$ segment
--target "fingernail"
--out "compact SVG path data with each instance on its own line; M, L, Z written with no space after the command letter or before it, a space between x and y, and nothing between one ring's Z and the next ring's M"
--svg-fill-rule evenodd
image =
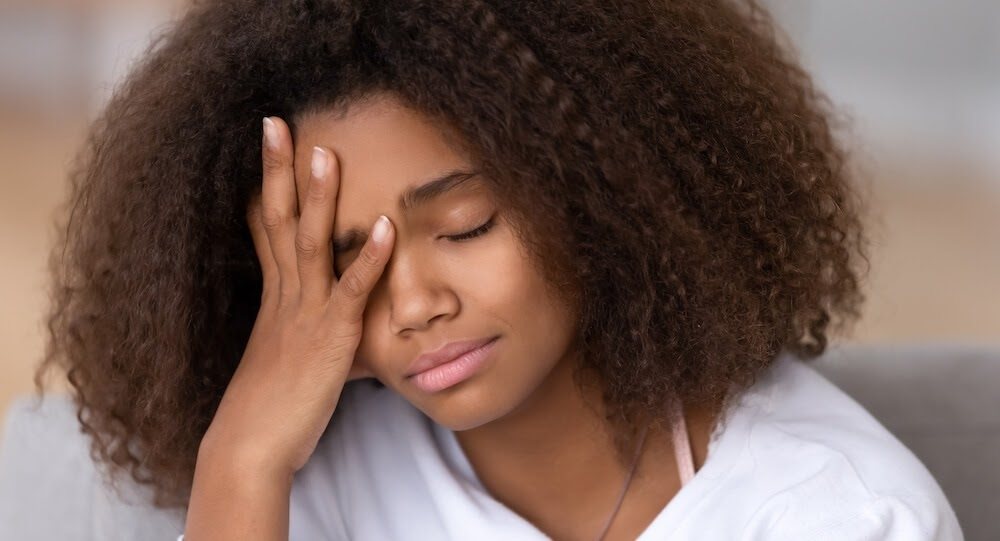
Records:
M389 226L389 220L383 215L381 214L374 227L372 235L374 241L378 243L383 241L387 237Z
M318 178L323 176L326 170L327 162L326 152L319 147L313 147L313 151L311 163L312 176Z
M273 121L268 117L263 117L263 125L264 139L267 147L273 150L277 148L277 138L276 127Z

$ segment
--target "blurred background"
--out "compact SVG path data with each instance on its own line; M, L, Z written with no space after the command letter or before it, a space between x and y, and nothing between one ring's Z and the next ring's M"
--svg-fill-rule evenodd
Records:
M866 285L868 300L863 320L845 341L886 343L971 342L1000 345L1000 3L995 0L836 0L766 0L790 45L818 85L851 124L844 137L871 192L872 270ZM32 372L43 353L48 289L46 262L54 234L54 219L66 195L66 172L88 125L150 39L185 9L185 0L1 0L0 15L0 277L0 420L14 397L32 391Z

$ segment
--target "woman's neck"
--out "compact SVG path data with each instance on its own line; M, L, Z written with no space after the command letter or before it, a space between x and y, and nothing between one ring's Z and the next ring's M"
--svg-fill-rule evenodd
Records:
M513 412L489 424L454 434L481 482L493 497L555 539L585 539L596 535L613 509L626 477L628 466L617 460L610 434L605 427L602 407L587 404L601 405L600 391L595 389L583 397L572 378L572 359L567 358L556 366L539 388ZM681 487L669 432L650 426L634 475L606 539L634 537L642 531ZM710 418L689 410L686 414L696 470L705 461Z

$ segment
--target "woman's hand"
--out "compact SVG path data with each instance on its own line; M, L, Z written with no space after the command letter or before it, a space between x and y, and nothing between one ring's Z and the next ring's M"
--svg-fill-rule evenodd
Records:
M346 381L371 375L367 368L353 362L362 334L362 321L368 295L381 276L395 238L389 219L380 217L359 255L338 280L334 278L331 240L339 182L339 165L332 150L313 148L312 173L300 215L293 165L292 143L287 124L273 116L270 127L265 120L265 141L263 147L263 179L261 195L252 200L246 213L263 276L262 302L243 357L228 386L202 444L202 451L208 445L213 453L249 460L258 467L273 468L278 475L292 475L307 463L336 407Z

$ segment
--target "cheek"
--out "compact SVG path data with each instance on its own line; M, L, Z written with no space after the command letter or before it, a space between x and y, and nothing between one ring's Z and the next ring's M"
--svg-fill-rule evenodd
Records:
M485 260L481 262L480 270L468 269L466 296L476 299L483 316L500 320L506 329L500 328L498 332L508 332L512 342L516 342L522 358L543 361L560 357L567 345L573 324L569 312L553 298L539 270L531 262L523 251L511 241L502 249L493 250Z
M469 304L478 312L490 312L512 326L516 325L523 317L524 311L533 309L540 300L538 296L543 290L541 279L507 226L498 226L489 238L484 238L479 246L470 247L466 254L458 254L447 263L449 269L445 272L450 275L464 307Z

